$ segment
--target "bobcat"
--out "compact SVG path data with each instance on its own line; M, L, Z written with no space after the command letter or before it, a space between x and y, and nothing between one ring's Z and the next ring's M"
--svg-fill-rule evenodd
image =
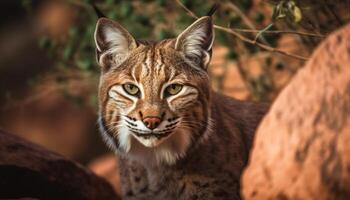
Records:
M128 31L116 22L106 18L100 18L97 23L95 33L95 40L98 64L102 67L99 90L99 121L101 132L106 142L117 154L119 159L122 193L124 199L240 199L240 176L244 167L247 163L248 156L255 130L261 118L267 110L267 106L255 103L242 102L216 93L211 89L207 69L210 62L214 35L213 24L210 15L198 19L176 38L163 40L159 42L143 41L135 40Z

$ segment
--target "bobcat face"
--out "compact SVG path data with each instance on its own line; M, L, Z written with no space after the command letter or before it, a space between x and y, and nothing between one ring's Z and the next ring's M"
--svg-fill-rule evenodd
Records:
M213 42L213 29L210 17L202 17L189 27L175 39L164 40L159 42L145 42L137 41L122 27L117 23L105 18L100 19L97 24L95 35L98 61L102 68L99 93L100 109L100 125L102 132L110 146L120 153L124 153L131 157L148 161L164 162L170 164L174 163L179 158L184 156L191 142L196 140L208 127L208 106L210 89L208 77L206 70L210 60L211 47Z

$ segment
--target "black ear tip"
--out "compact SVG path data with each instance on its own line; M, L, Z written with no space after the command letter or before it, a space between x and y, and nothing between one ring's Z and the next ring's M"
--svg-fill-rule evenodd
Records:
M93 8L98 18L106 18L106 17L99 9L94 3L91 3L91 5Z
M217 10L219 8L219 4L217 3L215 3L211 8L207 14L206 16L207 16L211 17Z

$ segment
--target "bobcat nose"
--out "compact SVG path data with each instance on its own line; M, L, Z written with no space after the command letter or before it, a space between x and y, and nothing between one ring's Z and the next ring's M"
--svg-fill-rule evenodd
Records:
M159 117L146 117L142 120L146 127L152 130L156 128L160 124L161 120Z

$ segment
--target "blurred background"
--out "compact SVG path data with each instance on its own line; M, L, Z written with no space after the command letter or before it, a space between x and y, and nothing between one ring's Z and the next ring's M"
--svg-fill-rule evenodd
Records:
M209 70L213 88L229 96L244 100L272 102L277 95L303 65L314 49L329 33L350 21L350 0L344 0L223 0L219 1L205 0L141 0L137 1L115 0L1 0L0 5L1 9L0 29L0 128L19 135L31 141L88 166L99 174L108 177L117 188L117 177L114 177L116 165L113 157L103 143L99 135L96 121L99 68L96 62L93 35L97 17L91 5L92 2L108 17L117 21L130 31L135 38L159 40L176 36L195 20L193 15L201 16L206 14L216 1L220 6L214 16L214 23L220 27L216 31L216 39L213 51L213 58Z

